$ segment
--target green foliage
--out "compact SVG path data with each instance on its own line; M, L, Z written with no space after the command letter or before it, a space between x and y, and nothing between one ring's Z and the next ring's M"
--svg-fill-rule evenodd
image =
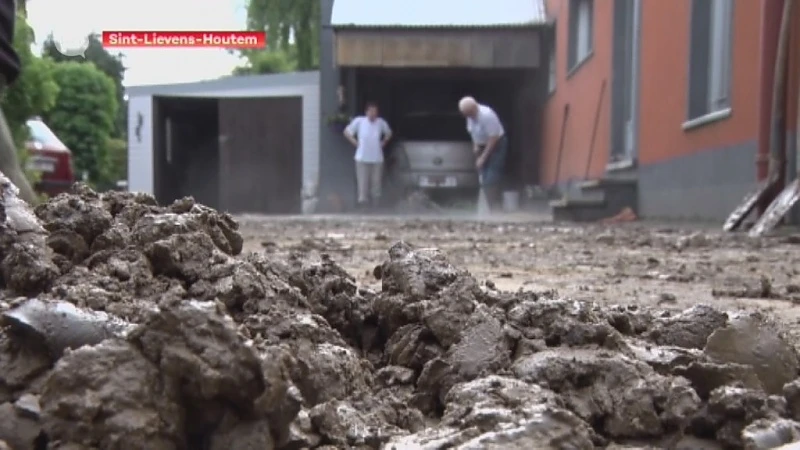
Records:
M48 59L36 57L30 49L34 39L33 31L22 14L18 14L16 25L13 45L20 58L22 69L20 77L7 89L4 97L0 103L19 152L20 161L25 168L25 162L29 156L24 144L29 138L29 131L26 124L27 120L33 116L44 114L54 106L59 89L54 79L53 74L54 62ZM26 174L33 183L38 179L38 174L32 172Z
M342 113L336 113L338 114L331 115L326 118L327 125L346 126L351 122L352 118L348 114Z
M268 46L267 50L241 52L249 62L247 69L238 69L238 73L269 73L297 70L304 71L318 69L319 62L320 0L249 0L247 13L248 17L247 25L249 30L266 31ZM286 58L290 64L284 64L281 58Z
M264 74L289 72L293 71L295 67L294 63L286 52L278 50L270 50L268 51L258 51L248 54L247 59L247 64L234 69L233 74L238 75Z
M107 143L109 166L107 177L109 181L115 183L119 180L123 180L127 179L128 153L127 142L121 139L111 138Z
M55 80L60 88L55 105L45 119L49 126L72 151L77 175L87 172L91 183L105 185L113 175L112 164L108 143L113 135L116 117L119 106L116 96L114 81L93 64L74 62L56 63L53 73Z
M88 47L85 53L85 58L80 56L65 56L58 51L56 44L52 35L48 36L43 45L43 54L58 62L67 62L92 63L99 69L113 80L118 104L124 106L124 93L123 81L126 68L123 62L123 55L119 53L113 54L107 51L103 46L99 35L93 33L88 36ZM114 137L124 138L127 130L127 108L119 107L115 122Z

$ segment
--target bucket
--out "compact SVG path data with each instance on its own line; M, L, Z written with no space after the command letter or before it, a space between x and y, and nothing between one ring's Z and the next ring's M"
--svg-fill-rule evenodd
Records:
M504 191L503 194L503 210L506 212L517 212L519 209L520 195L518 191Z

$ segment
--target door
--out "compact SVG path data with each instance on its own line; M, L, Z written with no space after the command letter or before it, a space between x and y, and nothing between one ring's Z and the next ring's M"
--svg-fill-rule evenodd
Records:
M222 209L232 213L297 214L301 212L302 170L302 97L244 98L227 98L219 100L220 180L220 202Z
M623 161L632 161L636 159L638 152L639 78L640 64L640 36L641 0L625 0L615 2L617 8L615 20L620 20L624 25L615 35L615 89L622 94L616 103L614 131L615 135L612 147L612 162Z

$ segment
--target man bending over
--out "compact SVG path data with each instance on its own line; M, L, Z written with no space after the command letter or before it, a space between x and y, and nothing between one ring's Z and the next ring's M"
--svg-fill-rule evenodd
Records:
M491 107L477 103L473 97L463 97L459 103L459 109L463 116L467 119L466 128L472 139L474 152L476 157L476 168L479 173L482 187L485 192L490 207L495 208L500 200L500 184L502 180L508 144L504 128L498 116Z

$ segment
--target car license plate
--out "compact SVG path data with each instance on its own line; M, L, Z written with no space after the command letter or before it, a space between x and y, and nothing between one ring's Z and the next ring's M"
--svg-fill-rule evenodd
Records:
M422 176L419 180L420 187L457 187L458 183L456 177L450 176L440 176L438 177Z
M55 172L56 162L54 159L45 157L32 157L29 161L28 167L33 170L44 173L51 173Z

